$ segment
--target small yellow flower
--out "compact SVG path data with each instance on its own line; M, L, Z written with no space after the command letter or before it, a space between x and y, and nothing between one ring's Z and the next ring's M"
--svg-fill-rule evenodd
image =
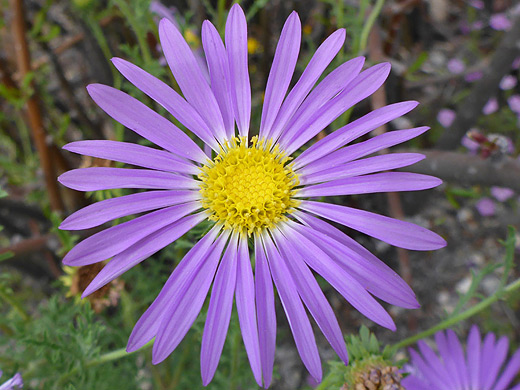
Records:
M200 39L191 29L187 28L184 32L184 37L186 41L191 47L196 48L200 47L201 44Z
M247 49L249 54L255 54L263 50L262 49L260 42L256 39L252 37L249 37L247 41Z

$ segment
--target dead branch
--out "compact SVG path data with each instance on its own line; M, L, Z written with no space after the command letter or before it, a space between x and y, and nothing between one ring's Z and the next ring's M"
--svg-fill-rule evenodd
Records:
M41 166L44 174L45 182L52 210L59 211L63 211L63 204L56 179L56 175L49 151L46 141L46 134L44 128L39 105L36 97L32 96L28 100L26 104L33 139L41 162ZM25 25L23 0L9 0L13 13L12 30L13 40L15 48L16 60L19 72L22 80L31 71L30 54L26 38L26 29Z
M509 157L501 157L497 162L492 158L484 159L478 156L449 151L435 150L417 150L417 152L426 155L426 159L404 169L409 172L429 174L436 176L448 182L466 185L474 185L508 187L520 193L520 161L514 159Z

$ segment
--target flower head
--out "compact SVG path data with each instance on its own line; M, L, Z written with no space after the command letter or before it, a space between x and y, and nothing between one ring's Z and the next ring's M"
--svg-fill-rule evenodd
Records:
M498 341L493 333L488 333L483 340L477 327L473 326L470 332L465 353L455 333L451 330L444 332L438 332L435 336L439 356L422 340L418 342L419 353L410 348L411 360L410 375L402 380L403 386L408 390L457 390L461 389L472 390L520 390L520 384L509 388L513 380L520 371L520 349L516 351L506 364L506 359L509 345L507 337L501 337Z
M324 220L333 221L400 247L427 251L445 246L444 240L423 227L353 208L312 200L320 197L392 191L421 190L437 186L441 180L425 175L385 171L406 166L425 158L421 154L407 153L367 156L422 134L426 127L394 131L351 145L347 144L413 109L418 103L411 101L384 106L330 134L295 157L294 153L345 111L380 88L389 73L390 64L379 64L362 71L364 59L359 56L340 66L313 87L345 42L345 30L337 30L321 44L295 86L287 94L300 49L301 27L298 15L293 11L283 27L266 87L260 126L251 126L251 95L248 68L246 18L241 8L234 4L227 19L224 42L210 21L204 21L201 37L209 71L209 83L183 37L171 22L163 18L158 29L165 57L184 96L126 60L115 58L113 64L128 80L170 112L188 130L201 140L196 142L175 125L129 95L105 85L89 85L89 94L107 114L160 148L113 141L80 141L64 146L68 151L122 162L140 167L136 169L95 167L70 171L59 177L60 182L73 189L91 191L115 188L138 188L152 190L98 202L74 213L64 221L60 228L71 230L90 228L133 213L150 212L96 234L79 243L64 257L64 264L79 266L112 258L83 293L85 297L172 242L206 219L213 224L209 232L192 248L174 270L159 295L137 323L129 339L127 351L135 351L155 337L152 358L156 364L168 357L187 333L201 309L211 285L212 289L202 341L201 364L203 383L207 385L215 373L227 333L234 297L247 355L257 383L266 387L270 384L274 358L276 327L273 281L283 306L300 355L312 376L320 381L322 373L317 346L305 306L337 353L346 364L348 357L340 327L311 270L326 278L357 310L384 327L395 329L392 319L374 297L407 308L419 307L413 292L399 276L370 252ZM253 243L254 274L248 240ZM251 129L258 128L258 136L251 137Z

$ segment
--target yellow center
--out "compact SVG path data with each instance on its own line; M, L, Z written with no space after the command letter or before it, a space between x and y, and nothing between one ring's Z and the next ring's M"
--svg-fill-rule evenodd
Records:
M258 141L257 137L253 137L249 146L245 138L234 138L225 144L217 157L202 167L199 177L202 181L201 185L202 205L211 212L210 219L224 224L224 227L251 234L272 226L282 220L286 219L286 215L292 212L299 202L292 197L299 182L297 176L287 164L289 158L279 151L278 146L271 150L271 142Z

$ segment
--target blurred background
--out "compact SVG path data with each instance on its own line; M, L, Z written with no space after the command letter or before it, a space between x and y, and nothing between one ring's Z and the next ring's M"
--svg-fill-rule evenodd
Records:
M120 166L114 162L77 156L61 149L68 142L87 139L104 139L143 142L93 104L84 87L91 83L103 83L123 90L170 118L165 110L125 80L110 62L111 57L123 57L178 89L163 58L156 23L165 16L176 23L204 67L205 63L199 35L202 21L210 18L222 34L231 0L0 0L2 15L0 31L0 368L8 376L20 371L28 389L202 389L199 373L200 342L205 316L203 311L179 348L163 364L152 366L150 348L128 356L122 351L135 322L153 300L174 267L203 232L196 229L82 302L78 297L104 264L75 268L62 266L61 258L77 242L99 230L63 232L56 228L67 215L90 203L124 194L125 189L85 193L65 189L55 179L69 169L93 166ZM358 313L325 283L321 283L345 334L355 333L365 324L383 344L392 344L423 330L495 293L509 280L518 277L513 254L520 249L520 237L516 231L520 225L520 83L520 3L509 0L241 0L248 19L249 68L253 94L252 133L258 128L265 85L281 28L292 9L298 11L303 27L302 49L293 83L299 76L319 44L337 28L347 28L347 43L327 71L355 56L366 56L366 66L387 60L393 69L384 87L336 120L319 138L378 107L405 100L417 100L421 103L413 112L368 135L426 125L432 130L398 149L420 151L428 158L406 170L436 175L445 181L441 188L417 193L384 194L338 197L334 201L417 223L442 235L449 243L443 251L414 253L399 250L355 232L347 232L392 267L413 287L422 306L418 311L387 306L398 327L395 333L376 326ZM234 312L220 364L210 389L257 389L251 373ZM295 349L283 311L279 306L278 334L273 389L306 389L312 386ZM513 294L456 327L464 334L472 323L480 323L481 329L508 335L514 347L520 343L520 295ZM323 361L336 358L320 332L316 332Z

